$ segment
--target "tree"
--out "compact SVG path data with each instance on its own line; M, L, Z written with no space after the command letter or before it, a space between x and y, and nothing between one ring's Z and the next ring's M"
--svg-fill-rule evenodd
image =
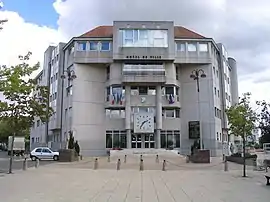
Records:
M241 136L241 137L243 141L243 157L244 161L243 166L243 177L246 177L246 147L246 138L252 134L253 128L254 130L256 126L256 122L258 119L258 117L255 111L251 108L250 103L250 98L251 94L249 93L244 93L242 99L241 97L239 103L227 109L226 112L228 118L229 126L229 133L234 135L237 136Z
M33 66L31 66L27 63L31 55L30 51L26 56L19 56L21 63L15 66L8 67L2 66L0 73L1 80L0 81L0 90L3 94L6 100L0 101L0 121L3 121L9 126L13 139L11 146L11 153L10 162L9 173L12 173L13 149L14 137L18 135L23 133L23 131L29 131L29 130L33 124L35 117L39 117L43 123L48 121L50 116L52 115L53 111L48 105L49 90L47 86L38 86L36 80L30 78L33 72L39 68L39 63ZM33 93L34 91L39 93Z
M261 136L259 140L261 145L261 146L265 143L270 143L270 104L264 100L262 101L257 101L256 103L260 108L261 110L259 114L259 126L258 126L261 132Z
M72 131L69 131L69 136L68 145L68 149L74 149L74 145L75 143L74 140L75 142L74 138L73 133Z

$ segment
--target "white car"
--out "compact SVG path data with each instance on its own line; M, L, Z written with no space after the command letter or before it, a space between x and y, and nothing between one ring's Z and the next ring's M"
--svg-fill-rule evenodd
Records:
M59 152L55 152L50 149L51 148L45 147L38 147L31 151L30 156L31 160L34 161L37 159L42 160L53 160L58 161L59 159Z

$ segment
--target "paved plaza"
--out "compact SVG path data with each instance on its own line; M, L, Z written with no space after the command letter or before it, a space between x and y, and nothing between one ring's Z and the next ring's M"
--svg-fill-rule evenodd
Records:
M167 166L167 171L162 171L154 168L154 163L158 169L163 163L148 162L149 167L143 171L139 171L136 164L122 163L121 170L116 170L116 164L113 159L110 163L106 162L106 158L102 158L98 160L100 165L97 170L93 170L93 159L86 159L80 162L68 163L59 163L43 166L36 169L31 168L26 171L18 171L14 174L0 176L0 191L1 201L6 202L87 202L91 201L96 202L132 202L136 201L153 202L187 202L241 202L270 202L270 187L265 185L264 172L255 172L248 166L248 178L242 178L241 165L229 164L230 172L224 172L222 168L223 164L215 161L207 165L199 165L182 163L178 165L178 169Z

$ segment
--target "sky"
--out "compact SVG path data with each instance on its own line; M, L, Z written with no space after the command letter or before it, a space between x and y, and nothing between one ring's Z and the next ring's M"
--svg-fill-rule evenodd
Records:
M66 42L73 36L77 36L99 25L112 25L113 20L173 20L175 24L183 26L207 37L213 38L217 42L222 42L225 46L230 56L234 57L238 63L238 68L239 90L240 94L246 92L251 92L253 100L270 100L270 92L268 89L270 85L270 24L270 0L169 0L165 2L164 0L104 0L3 0L4 6L0 11L0 19L8 19L9 21L3 25L3 29L0 33L0 64L4 64L9 65L16 64L18 55L26 54L29 50L33 52L31 62L43 61L43 53L49 45L61 42Z

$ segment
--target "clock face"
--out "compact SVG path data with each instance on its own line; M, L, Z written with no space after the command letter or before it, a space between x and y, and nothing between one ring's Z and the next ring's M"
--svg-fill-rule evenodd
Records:
M152 132L154 129L153 119L153 115L149 114L138 114L135 116L134 125L135 123L134 127L135 131L140 132Z

